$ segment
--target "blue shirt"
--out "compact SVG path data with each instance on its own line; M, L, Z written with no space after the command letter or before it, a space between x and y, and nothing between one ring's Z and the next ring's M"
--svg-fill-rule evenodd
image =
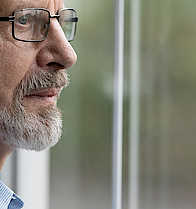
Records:
M23 207L24 203L16 194L1 181L0 182L0 209L21 209Z

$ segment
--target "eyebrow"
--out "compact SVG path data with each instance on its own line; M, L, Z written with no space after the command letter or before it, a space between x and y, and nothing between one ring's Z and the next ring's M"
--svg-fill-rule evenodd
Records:
M20 2L15 6L15 7L13 11L21 9L30 8L37 8L37 6L31 1L27 2L24 1Z
M19 2L18 3L13 9L11 12L13 12L17 10L31 8L42 8L47 9L44 5L40 6L38 5L39 3L39 1L37 1L34 3L33 1L29 1L27 2L23 0Z

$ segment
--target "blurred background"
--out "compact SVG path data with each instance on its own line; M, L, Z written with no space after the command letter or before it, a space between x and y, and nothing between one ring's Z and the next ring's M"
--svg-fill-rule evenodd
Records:
M138 138L139 149L138 160L138 207L133 209L191 209L196 208L196 81L196 2L192 0L136 0L139 4L139 56L139 75L138 88L139 96L138 117L139 121ZM90 209L111 209L112 131L113 87L114 61L114 34L115 0L65 0L65 6L76 9L79 19L76 37L72 44L78 55L78 61L68 72L70 76L70 86L64 90L58 103L63 112L64 125L62 138L58 145L51 149L51 162L50 209ZM131 164L130 153L130 129L131 125L130 120L131 114L130 109L132 94L130 79L131 74L132 46L131 38L133 33L131 9L133 5L131 0L125 0L125 38L124 103L124 139L123 162L123 209L130 209L129 202L130 196L129 180L132 174L129 170Z
M109 208L111 199L111 151L112 129L112 112L113 90L114 34L114 13L115 1L96 0L92 1L86 0L66 0L64 5L75 9L79 18L79 22L77 26L76 38L71 44L75 50L78 56L77 64L67 71L70 76L70 86L62 92L61 97L58 104L63 113L64 126L62 139L56 147L51 149L51 209L66 208L66 209L101 208Z

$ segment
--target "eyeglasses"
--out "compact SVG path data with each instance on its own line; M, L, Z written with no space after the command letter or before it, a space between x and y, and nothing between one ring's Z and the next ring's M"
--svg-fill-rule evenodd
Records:
M30 8L26 9L23 9L12 12L12 16L6 17L0 17L0 21L12 21L12 34L13 38L20 41L29 42L39 42L45 40L46 37L48 33L50 24L50 19L53 18L57 18L58 21L68 41L72 41L74 39L76 31L76 25L78 21L77 15L76 14L76 10L67 8L59 10L56 15L50 15L50 13L48 10L40 8Z

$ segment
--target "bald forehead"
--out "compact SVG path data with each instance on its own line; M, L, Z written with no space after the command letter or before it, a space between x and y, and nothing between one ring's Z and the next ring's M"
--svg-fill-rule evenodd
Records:
M49 10L52 14L54 12L56 15L56 12L64 7L63 0L0 0L0 11L1 15L5 14L9 15L13 13L12 12L19 9L30 8L45 8Z

